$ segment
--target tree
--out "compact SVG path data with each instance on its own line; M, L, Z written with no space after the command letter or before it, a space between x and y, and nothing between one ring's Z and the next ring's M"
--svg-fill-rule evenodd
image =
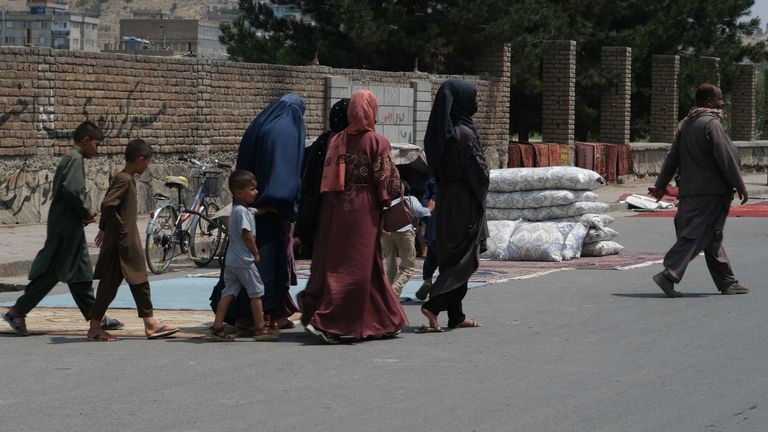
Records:
M232 57L243 61L307 65L317 55L322 64L338 67L363 68L397 71L412 70L417 58L420 70L436 73L473 73L474 56L484 47L509 41L512 48L510 126L523 140L541 127L541 59L545 41L553 39L577 40L577 139L585 140L598 134L600 92L611 80L600 71L600 55L602 46L631 46L633 51L632 139L647 136L650 105L650 68L652 54L676 54L682 56L681 112L690 108L689 89L695 88L695 59L701 56L721 57L723 89L728 91L734 71L733 63L746 59L758 62L765 57L765 45L743 46L740 35L753 34L760 22L745 19L754 0L497 0L317 0L272 2L293 4L312 21L276 17L268 4L251 0L240 0L241 16L231 24L222 24L222 39Z

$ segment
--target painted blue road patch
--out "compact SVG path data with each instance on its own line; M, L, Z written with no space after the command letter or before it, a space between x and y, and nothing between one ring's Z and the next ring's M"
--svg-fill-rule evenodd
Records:
M211 310L209 298L213 288L218 279L211 277L183 277L151 281L151 292L153 307L158 310ZM37 307L55 307L66 308L77 307L70 293L46 296ZM122 284L118 290L117 296L110 306L112 308L135 308L135 303L127 284ZM421 285L422 280L416 279L408 282L405 287L401 296L401 302L415 298L415 293ZM308 279L298 279L298 285L290 287L290 293L294 299L297 293L304 289ZM477 282L470 282L469 287L474 288L485 284ZM14 302L3 302L0 306L13 306Z

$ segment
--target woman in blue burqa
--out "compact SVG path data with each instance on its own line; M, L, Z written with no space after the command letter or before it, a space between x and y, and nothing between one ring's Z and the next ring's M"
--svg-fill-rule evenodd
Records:
M485 215L485 205L489 182L489 171L480 143L478 132L472 117L477 112L476 89L473 84L463 80L450 80L443 83L437 92L430 115L424 140L425 150L429 167L437 181L440 197L436 205L436 235L439 275L431 288L428 301L422 305L421 311L428 318L429 326L424 326L416 332L442 331L437 318L439 313L446 310L448 317L448 327L479 327L480 323L466 316L463 311L462 302L467 292L469 279L479 266L479 254L485 250L488 233Z
M273 327L289 328L293 325L287 318L298 311L289 294L289 285L297 283L292 250L293 225L297 214L301 183L301 170L306 134L304 119L305 106L303 100L295 94L287 94L273 102L255 118L246 130L239 146L236 168L250 170L256 176L258 194L251 206L256 209L256 241L261 257L257 267L265 286L265 294L262 299L265 317ZM225 321L240 328L247 328L252 326L249 300L244 289L230 309ZM214 309L224 282L220 280L211 298Z

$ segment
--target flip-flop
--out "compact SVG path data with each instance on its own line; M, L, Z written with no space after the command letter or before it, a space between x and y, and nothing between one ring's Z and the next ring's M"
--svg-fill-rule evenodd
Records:
M87 339L88 341L97 342L114 342L118 340L119 339L115 336L110 334L104 331L101 331L98 335L94 336L87 335Z
M8 323L14 333L20 336L28 336L29 334L27 330L26 324L20 324L13 321L13 318L16 316L9 311L2 315L3 320Z
M147 339L153 339L164 338L174 334L181 330L178 328L171 328L166 325L162 325L158 330L149 335L147 335Z
M423 325L415 329L414 328L414 333L418 334L433 333L438 333L446 331L441 327L439 327L439 326L435 328L424 325Z

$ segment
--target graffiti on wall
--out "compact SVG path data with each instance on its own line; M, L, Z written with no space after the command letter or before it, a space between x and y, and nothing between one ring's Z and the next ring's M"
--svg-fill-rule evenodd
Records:
M4 113L0 117L0 128L4 126L8 121L12 119L16 119L29 108L29 101L20 98L16 100L16 105L20 106L20 108L14 107Z
M113 115L100 115L97 117L89 112L89 108L93 106L94 101L94 97L86 97L82 109L82 113L85 118L95 123L102 131L106 138L126 138L131 136L134 130L138 130L146 128L155 123L167 110L167 105L163 102L157 112L147 115L133 115L133 106L134 96L139 84L138 82L129 93L120 109L121 114ZM74 131L61 131L44 125L43 128L49 138L56 139L68 139L72 137Z

